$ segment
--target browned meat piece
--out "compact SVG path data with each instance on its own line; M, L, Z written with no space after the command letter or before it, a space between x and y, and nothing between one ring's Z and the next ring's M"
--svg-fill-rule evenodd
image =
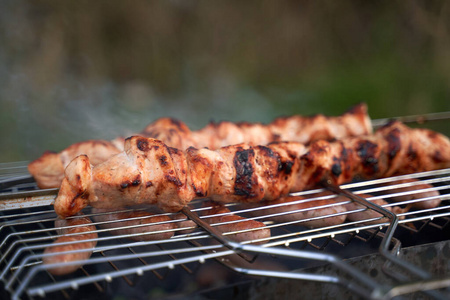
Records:
M391 189L383 191L387 194L402 193L406 193L411 192L408 194L395 196L390 198L392 201L399 202L407 202L407 201L424 199L424 200L410 203L410 206L415 208L422 209L428 209L437 207L441 203L442 199L438 197L440 194L438 190L420 191L422 190L431 189L434 187L432 185L419 182L421 181L416 179L410 178L412 179L406 179L393 181L386 184L386 185L409 184L408 186ZM425 200L425 199L430 197L436 197L433 199L429 199Z
M222 205L210 202L209 202L204 206L210 206L210 208L202 212L206 217L202 219L211 225L218 224L215 228L223 234L227 232L232 234L226 234L225 237L235 242L254 241L270 238L271 234L270 229L266 227L264 223L254 220L249 219L233 214L229 209ZM261 244L261 241L257 242Z
M145 137L149 137L163 141L167 145L179 149L186 149L190 147L202 148L203 147L196 143L192 137L193 131L184 123L179 120L171 118L161 118L153 122L143 129L140 135Z
M149 137L160 140L168 146L183 150L189 147L216 149L226 146L242 143L253 145L264 145L276 141L293 141L300 142L305 144L318 139L339 139L346 136L353 136L372 133L372 128L365 103L356 106L341 116L335 117L327 117L320 115L309 117L296 116L276 119L273 123L265 125L258 123L236 123L228 122L212 123L197 131L192 131L183 122L169 118L162 118L147 126L139 135L145 137ZM59 187L64 176L64 170L71 160L78 156L83 154L88 156L92 165L97 165L123 150L124 139L120 137L110 142L91 140L77 143L58 153L47 152L36 160L30 163L28 168L30 173L35 179L40 188L55 188Z
M167 215L157 215L141 210L137 211L117 212L113 210L101 209L96 209L94 208L91 213L96 214L92 217L95 222L99 223L98 226L105 229L110 229L110 233L114 235L126 235L128 239L136 241L148 241L170 239L174 234L173 230L177 227ZM166 232L158 232L160 231L168 231Z
M312 144L306 153L303 144L291 142L276 143L265 146L233 145L216 150L188 148L185 152L167 146L159 140L134 136L125 141L125 150L102 164L92 167L87 156L80 156L69 164L65 172L65 176L55 203L55 209L58 215L64 217L72 215L88 204L100 208L114 208L126 205L147 204L156 204L165 211L172 212L178 211L193 199L209 197L217 202L258 202L262 200L272 201L290 192L300 191L315 186L322 180L327 179L338 185L349 181L356 177L365 178L374 178L414 171L425 171L440 168L450 167L450 141L445 136L422 129L411 129L396 121L382 128L374 135L348 138L333 142L320 141ZM412 151L402 151L404 147L415 150L417 161L411 162ZM422 134L432 140L424 145Z
M326 178L338 185L348 182L355 178L366 179L371 179L431 170L446 168L450 167L450 141L446 136L426 129L411 129L397 120L382 127L371 136L351 137L334 142L318 141L311 144L308 151L301 159L303 164L302 173L303 186L310 188L316 186L319 181Z
M176 225L179 229L184 229L182 230L178 230L177 233L182 234L188 234L193 232L197 226L197 225L194 221L190 220L182 213L176 213L171 216L172 220L177 220Z
M245 143L252 145L266 145L269 143L279 141L292 141L307 144L315 140L323 139L327 140L338 139L349 136L358 136L372 133L372 127L370 119L367 113L367 106L364 104L359 104L340 116L336 117L327 117L323 115L317 115L309 117L295 116L278 118L266 125L258 123L251 123L245 122L237 123L227 122L211 123L202 129L198 131L191 132L188 139L193 141L192 146L199 148L206 147L210 149L216 149L230 145ZM183 145L170 144L170 146L178 148ZM151 135L149 137L159 138Z
M377 224L382 223L389 222L389 218L385 217L381 214L372 209L368 208L361 204L352 201L352 202L345 204L345 206L349 213L347 216L347 220L353 222L368 220L373 220L371 221L364 222L365 225ZM379 198L370 200L369 201L379 206L382 206L388 210L398 215L406 210L396 206L385 206L389 203L384 200ZM374 196L364 194L359 194L358 196L368 199ZM338 196L344 199L349 199L342 196Z
M303 153L304 145L297 143L278 143L267 146L252 147L242 144L222 148L216 151L192 148L182 151L168 147L160 141L141 137L131 137L125 141L125 151L113 157L106 162L95 167L90 165L87 156L82 155L73 160L65 170L66 176L63 181L55 205L55 209L59 216L70 216L77 212L88 204L98 208L113 208L143 204L157 204L165 211L174 212L178 211L194 198L210 197L221 202L255 202L264 199L275 199L295 188L296 177L292 174L298 174L300 165L298 157Z
M323 193L308 195L308 197L296 196L285 196L272 201L265 201L258 203L245 204L244 208L255 208L247 213L255 217L267 216L266 219L281 223L291 222L295 225L305 226L311 228L319 228L341 224L346 221L346 208L338 202L349 201L340 197L334 198L321 199L322 196L333 195L328 192L321 192Z
M113 156L121 152L113 143L107 141L95 140L91 140L74 144L59 153L46 152L39 158L33 161L27 166L30 173L35 179L40 188L54 188L59 187L64 176L64 170L71 160L77 156L83 154L87 155L90 159L91 164L95 165L105 161L105 159Z
M43 257L43 264L53 264L60 263L63 265L54 267L48 269L49 272L55 275L63 275L71 273L75 271L82 266L84 260L89 259L96 245L98 236L95 231L96 229L89 218L85 217L77 217L65 220L58 220L55 228L64 227L77 226L72 228L62 229L60 234L64 234L55 241L52 246L47 247L44 252L44 254L51 254L53 255ZM91 249L88 251L71 253L64 253L66 252L79 250L79 251ZM70 262L80 262L79 264L69 265L63 264Z

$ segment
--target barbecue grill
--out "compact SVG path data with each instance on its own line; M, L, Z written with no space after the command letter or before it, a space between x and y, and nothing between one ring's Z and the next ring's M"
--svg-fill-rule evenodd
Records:
M344 195L347 203L355 201L365 206L361 209L287 222L273 222L273 218L281 214L272 214L268 208L250 208L241 204L226 204L231 213L263 222L271 231L271 237L238 243L229 238L234 232L220 233L217 228L221 223L210 225L205 220L211 216L205 215L203 201L194 201L182 211L185 217L167 222L178 223L190 219L196 224L174 229L174 236L169 239L154 241L132 241L128 235L119 235L117 230L124 229L124 223L117 221L96 222L98 237L92 256L74 273L61 276L52 275L47 269L55 266L42 264L44 249L61 235L55 225L56 215L51 207L58 189L39 190L26 171L27 162L0 163L0 237L0 267L3 296L14 299L37 299L44 297L59 299L86 298L100 298L125 295L131 298L173 298L191 296L200 299L259 298L289 298L309 290L308 298L332 297L386 299L403 296L430 299L448 299L450 295L450 268L448 262L450 254L449 226L450 220L450 169L446 169L346 184L338 187L323 181L322 188L294 193L312 202ZM304 226L305 222L358 212L364 210L376 210L380 217L315 228ZM438 196L442 201L438 207L423 209L411 209L395 214L386 208L393 206L409 207L415 203L435 200ZM449 120L449 112L429 115L405 117L399 120L409 122L423 122L429 120ZM428 191L439 191L440 195L394 203L388 201L394 197L407 194L420 194ZM226 273L216 281L227 279L224 289L204 284L200 278L206 273L207 281L214 282L214 275ZM399 192L392 189L424 183L432 185L429 189ZM382 207L372 203L377 198L384 198L390 203ZM89 218L98 215L88 207L82 211ZM402 184L398 181L411 178L420 179L416 182ZM388 120L373 120L374 126L379 126ZM150 235L162 232L144 232L135 235ZM332 191L331 195L316 194L325 190ZM364 199L358 194L371 194L372 198ZM108 222L115 222L115 226L101 227ZM255 217L254 210L265 209ZM284 214L299 213L288 209ZM327 206L339 205L343 203L334 203ZM287 203L272 206L292 205Z

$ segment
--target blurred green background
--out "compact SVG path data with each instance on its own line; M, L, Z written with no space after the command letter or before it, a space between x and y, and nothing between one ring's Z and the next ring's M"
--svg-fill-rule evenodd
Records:
M32 160L46 150L60 150L73 142L93 138L111 139L117 136L139 131L146 125L160 117L169 116L181 119L194 129L202 128L210 120L252 121L267 122L280 115L340 114L356 103L367 102L372 119L450 110L450 1L196 1L192 0L148 1L50 1L4 0L0 2L0 162ZM449 129L449 121L440 128Z

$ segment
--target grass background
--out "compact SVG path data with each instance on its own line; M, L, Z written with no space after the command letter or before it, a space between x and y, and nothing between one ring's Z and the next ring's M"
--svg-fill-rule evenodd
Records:
M340 114L356 103L367 102L372 119L450 110L450 2L442 1L197 1L192 0L150 1L84 1L6 0L0 3L0 162L33 160L46 150L59 151L71 143L92 138L108 139L141 130L144 126L160 117L169 116L181 119L194 129L202 128L210 120L252 121L267 122L280 115ZM440 124L438 129L450 135L449 122Z

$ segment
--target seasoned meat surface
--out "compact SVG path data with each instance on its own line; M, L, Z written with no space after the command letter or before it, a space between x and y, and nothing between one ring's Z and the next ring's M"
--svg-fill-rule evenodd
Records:
M158 140L136 136L126 139L124 152L117 154L107 161L94 167L90 164L87 156L82 155L73 160L66 169L65 176L55 203L55 209L60 216L69 216L88 204L98 208L110 208L142 204L156 204L164 210L171 212L178 211L193 199L207 197L220 202L254 202L263 199L275 199L293 189L297 189L295 174L299 173L300 163L299 158L305 148L302 144L293 142L277 143L266 146L257 146L253 147L243 144L225 147L215 151L206 149L189 148L185 151L169 147Z
M341 140L332 142L321 140L311 144L306 154L302 156L302 175L303 185L308 188L316 185L322 179L327 178L337 185L348 182L354 179L371 179L446 168L450 167L450 141L446 136L426 129L412 129L400 122L393 121L377 130L374 135L345 138Z
M35 179L40 188L54 188L59 187L64 176L64 170L74 157L83 154L89 156L91 164L95 165L105 161L105 159L113 156L121 152L112 142L101 140L90 140L88 141L80 142L72 145L58 153L51 152L47 151L39 158L35 160L28 165L28 169L30 173Z
M219 202L258 202L262 200L274 200L290 192L299 191L316 186L323 180L329 180L338 185L348 182L355 178L367 179L384 177L393 174L402 174L450 167L450 140L444 136L424 129L412 129L399 122L393 122L379 129L374 135L346 138L338 141L330 142L321 140L313 143L307 148L300 143L290 142L273 143L266 146L251 146L246 144L232 145L215 150L190 148L184 151L169 147L159 140L136 136L126 139L124 150L102 164L92 167L87 156L79 156L66 167L65 177L55 203L55 211L62 217L72 215L88 204L100 208L107 208L147 203L157 205L165 211L172 212L178 211L193 199L207 197ZM403 149L414 149L414 153L422 157L411 160L411 151ZM425 143L426 138L431 140Z
M83 216L65 220L58 219L54 227L68 227L61 230L61 236L45 249L43 259L43 265L58 264L60 265L48 269L49 272L54 275L63 275L71 273L75 271L82 266L84 261L90 258L97 243L98 233L97 235L96 229L92 222L88 217ZM76 264L64 264L67 263L72 263L74 262L79 262ZM78 252L66 253L72 251L76 251Z
M220 233L225 233L226 237L236 242L240 242L262 240L269 238L271 236L271 232L269 228L267 228L265 224L256 220L248 219L233 213L226 207L220 203L208 202L205 205L208 209L202 212L206 216L203 220L212 225L217 224L215 227Z
M272 142L283 141L293 141L306 144L319 139L338 139L348 136L354 136L372 133L372 128L366 104L359 104L340 116L334 117L327 117L323 115L318 115L310 117L296 116L279 118L268 124L242 122L238 123L227 122L211 123L197 131L191 131L186 124L178 120L170 118L161 118L150 124L138 135L145 137L149 137L160 140L168 146L183 150L190 147L216 149L230 145L245 143L252 145L265 145ZM59 187L64 176L64 170L71 160L78 156L83 154L88 156L92 165L100 164L124 149L124 138L119 137L111 141L97 140L90 140L73 144L59 153L47 152L37 159L29 164L28 169L40 188L55 188Z

